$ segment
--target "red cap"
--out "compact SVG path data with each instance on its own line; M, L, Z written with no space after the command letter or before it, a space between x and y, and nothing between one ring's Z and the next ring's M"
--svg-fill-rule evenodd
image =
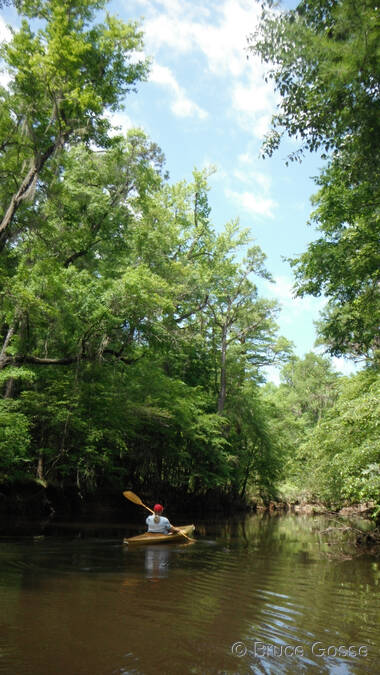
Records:
M154 507L154 511L157 512L162 512L163 510L163 506L160 504L155 504Z

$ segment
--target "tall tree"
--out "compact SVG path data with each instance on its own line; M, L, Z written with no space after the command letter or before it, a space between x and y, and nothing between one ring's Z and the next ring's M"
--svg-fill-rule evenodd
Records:
M124 23L107 14L103 24L93 24L96 14L104 5L106 0L44 0L40 2L25 0L17 4L22 16L29 18L29 23L24 17L21 27L1 49L1 57L11 77L8 89L0 88L1 108L0 121L1 139L0 170L2 177L0 200L1 207L0 240L3 246L8 239L16 237L33 215L33 198L37 185L49 180L48 171L57 170L56 157L68 143L93 141L100 146L107 144L110 124L104 113L120 107L123 96L147 73L147 62L133 61L131 56L142 46L142 36L135 23ZM32 30L32 19L38 19L36 32ZM21 205L24 211L18 216Z
M0 383L3 395L0 405L0 479L8 481L27 476L45 485L49 482L74 485L81 491L103 483L121 487L123 479L144 486L168 484L177 490L202 492L212 489L243 495L252 483L268 492L279 472L279 459L260 408L259 369L287 350L277 339L276 304L259 297L253 275L268 277L263 264L264 255L257 246L248 250L245 262L240 261L241 248L248 249L247 235L234 222L217 234L211 225L206 171L194 171L192 182L168 183L161 150L140 130L130 130L126 136L110 136L106 110L117 108L125 92L144 76L148 65L131 58L142 39L134 24L121 24L109 16L102 25L94 25L95 13L103 8L103 0L18 0L15 4L29 19L1 52L11 74L10 88L1 90L3 105L0 112L0 202L3 212L0 264Z
M339 376L333 369L329 359L310 352L301 359L297 357L291 358L288 363L283 366L281 373L281 378L283 382L282 388L288 393L288 405L296 417L304 416L307 427L312 427L320 421L326 412L334 403L337 397L337 385Z
M277 326L273 320L278 308L276 303L258 297L257 288L252 279L255 276L271 279L270 275L264 265L265 256L258 246L251 247L243 263L237 263L230 251L223 250L226 244L230 248L236 224L232 224L222 239L220 254L216 255L217 270L214 286L210 293L207 305L219 353L219 377L217 411L222 414L226 403L227 389L228 353L234 353L233 361L240 357L242 371L240 379L244 381L247 369L258 368L268 364L275 351L275 337ZM238 374L234 373L232 380L238 379Z
M295 269L297 295L326 293L329 301L320 326L321 339L327 344L331 354L361 356L377 361L379 349L378 315L380 310L379 201L380 157L378 139L380 135L379 68L377 5L375 0L335 0L302 0L295 9L279 12L271 1L265 3L259 30L250 39L250 49L270 65L269 74L281 96L279 111L273 116L272 129L264 144L264 154L271 155L278 147L285 132L301 141L301 147L289 156L289 160L300 159L306 150L319 150L328 163L317 180L320 189L314 199L315 209L312 217L322 234L304 253L290 262Z
M153 316L162 312L165 302L170 302L164 289L167 285L164 279L146 265L128 268L128 262L135 257L136 233L141 237L141 218L148 218L149 206L161 185L162 155L154 144L150 144L141 132L131 132L126 140L119 139L106 153L96 152L80 144L61 155L60 171L39 193L39 199L34 211L38 227L20 233L17 247L12 248L11 264L4 268L1 313L3 332L3 343L0 358L0 369L24 363L43 365L66 365L100 358L117 358L128 361L131 357L132 345L144 339L151 331ZM162 304L154 290L166 297Z
M313 353L308 353L302 359L293 355L281 370L281 384L277 387L271 383L267 384L263 389L263 399L267 407L268 423L270 431L275 437L280 445L283 464L283 474L285 480L298 487L298 492L301 493L306 479L305 464L305 455L299 456L299 447L310 437L312 439L318 424L322 424L328 413L335 403L339 392L339 375L333 370L330 358L319 356Z

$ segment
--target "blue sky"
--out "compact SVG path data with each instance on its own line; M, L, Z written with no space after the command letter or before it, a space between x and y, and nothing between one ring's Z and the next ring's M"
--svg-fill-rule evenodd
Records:
M285 166L286 155L298 146L292 139L284 143L274 157L263 160L258 155L264 134L269 130L271 116L279 99L270 85L264 82L264 67L257 58L247 58L247 36L256 29L261 5L253 0L128 0L111 0L107 10L123 19L140 20L145 37L145 54L153 60L148 82L139 85L138 93L127 96L124 111L113 116L114 123L126 129L132 126L141 126L164 151L171 181L190 179L193 168L216 166L216 171L210 178L210 199L212 224L218 230L230 219L239 218L242 227L250 229L252 236L267 256L267 266L275 280L273 284L261 282L259 286L262 295L276 298L283 307L278 321L281 334L294 342L296 353L300 356L313 349L315 338L314 322L325 302L323 298L293 299L292 294L293 279L290 265L282 259L303 252L317 232L306 224L311 211L310 196L317 190L313 181L323 163L317 156L307 156L302 163ZM4 22L15 21L14 9L4 9L0 21L0 37L7 35ZM334 358L335 367L345 373L352 372L351 363ZM289 8L297 3L284 2ZM278 379L272 371L271 378Z

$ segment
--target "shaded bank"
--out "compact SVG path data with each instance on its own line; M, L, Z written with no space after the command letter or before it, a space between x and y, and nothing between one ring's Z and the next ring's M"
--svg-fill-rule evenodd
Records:
M97 518L134 518L134 513L144 517L144 510L124 498L122 494L122 488L104 487L90 493L83 493L75 486L70 486L42 485L32 481L0 485L0 515L53 519L82 517ZM256 503L249 504L236 494L223 492L216 489L197 494L185 493L170 486L163 484L154 491L142 490L134 486L125 485L124 489L134 489L147 505L158 501L163 502L168 513L189 514L200 517L208 513L223 515L228 515L237 512L256 510Z
M117 489L113 486L106 486L91 493L83 493L75 486L42 485L34 481L0 485L0 518L10 523L16 519L26 520L31 519L47 522L72 521L78 519L90 521L143 522L145 518L145 510L123 498L122 489ZM292 513L301 516L337 516L371 521L375 525L379 525L380 515L374 502L355 504L341 508L328 506L320 502L313 503L278 501L260 498L245 500L236 494L214 489L206 491L202 494L187 493L177 490L166 484L162 484L160 488L149 490L128 485L123 487L135 490L147 505L160 501L165 504L166 512L174 521L186 516L200 520L207 516L216 517L231 516L235 514L252 512L276 514Z
M370 518L376 520L380 518L379 505L372 501L350 504L343 507L325 504L321 501L315 502L305 502L300 500L298 501L271 501L266 505L258 505L257 510L281 511L285 512L289 511L305 515L338 514L345 517L353 517Z

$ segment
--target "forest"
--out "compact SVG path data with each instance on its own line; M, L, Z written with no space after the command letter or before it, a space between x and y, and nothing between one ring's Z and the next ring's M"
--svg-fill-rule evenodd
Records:
M139 58L143 43L143 26L104 13L105 0L14 0L23 23L1 47L0 57L10 83L0 87L0 384L0 510L12 491L67 491L84 501L104 490L118 495L127 488L188 506L201 497L234 507L273 500L319 502L331 508L372 501L375 513L380 513L380 346L379 145L380 129L378 25L374 0L301 0L295 9L278 11L273 1L263 2L260 28L248 37L249 51L262 57L281 100L262 148L263 157L275 154L286 134L299 143L286 162L299 161L310 151L320 152L325 164L317 178L311 220L320 234L301 255L288 261L294 270L295 295L324 295L328 301L318 323L318 352L297 357L289 340L280 334L277 322L280 304L259 294L258 279L271 280L265 254L235 218L220 230L213 223L209 199L209 171L194 169L191 181L170 182L163 150L140 128L117 134L109 118L147 77L151 63ZM344 356L360 364L357 374L343 377L332 368L332 356ZM266 382L265 369L273 364L281 369L281 384Z

